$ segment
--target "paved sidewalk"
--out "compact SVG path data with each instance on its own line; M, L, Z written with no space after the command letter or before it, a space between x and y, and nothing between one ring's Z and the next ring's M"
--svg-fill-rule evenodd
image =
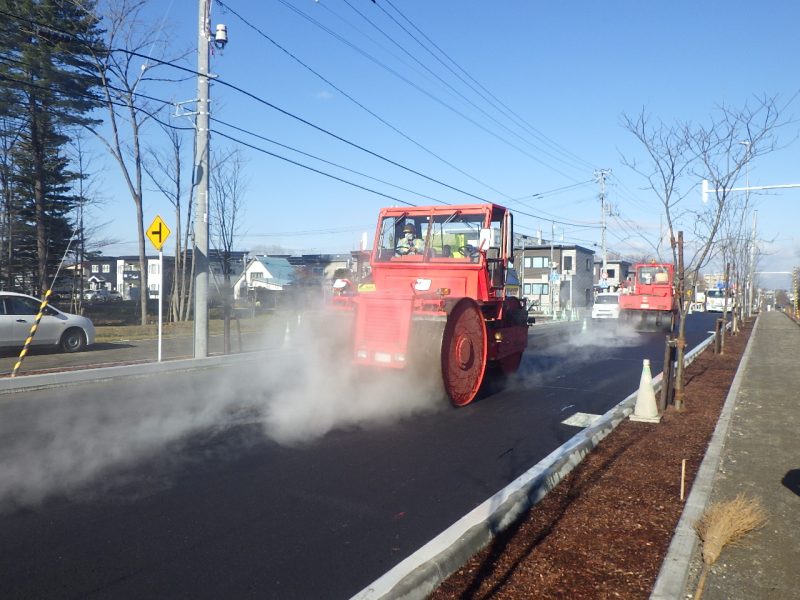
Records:
M746 535L739 545L727 545L708 575L702 600L773 599L800 599L800 327L785 315L777 312L766 312L759 316L738 375L720 421L718 441L712 440L707 457L710 468L706 475L700 472L694 486L699 492L695 502L700 510L710 502L728 500L741 493L760 498L769 516L766 527ZM692 598L702 563L699 545L685 553L683 577L675 573L681 570L678 559L671 565L666 560L654 592L654 598ZM688 540L695 515L691 514L691 495L671 550L672 554L681 529ZM684 587L682 597L675 593L680 587L658 586L671 577L676 584L682 578Z

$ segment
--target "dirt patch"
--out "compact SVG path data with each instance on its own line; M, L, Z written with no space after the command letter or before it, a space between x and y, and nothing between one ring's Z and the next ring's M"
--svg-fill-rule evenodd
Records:
M615 598L648 598L685 504L680 499L681 462L686 459L686 497L703 458L752 329L752 323L745 323L738 336L727 336L724 356L715 356L711 346L686 369L685 410L679 413L670 407L659 425L625 421L532 510L449 578L430 596L431 600L502 598L559 598L582 599Z

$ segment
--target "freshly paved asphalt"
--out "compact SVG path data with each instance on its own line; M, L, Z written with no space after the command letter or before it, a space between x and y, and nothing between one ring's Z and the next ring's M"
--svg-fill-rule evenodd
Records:
M637 388L643 358L650 359L656 373L663 356L663 334L620 336L607 331L601 343L588 344L576 326L549 325L535 328L519 374L503 387L489 385L478 402L459 410L441 406L399 418L351 419L348 425L295 444L278 444L264 426L277 412L293 410L310 398L288 394L280 404L271 404L271 397L315 373L296 364L265 360L262 370L242 365L206 371L18 393L0 402L0 589L0 598L148 597L193 598L247 597L292 598L348 598L570 438L578 430L560 422L574 412L602 413ZM688 329L690 347L706 337L714 316L694 314ZM320 404L305 418L314 419L340 399L324 387L311 389Z

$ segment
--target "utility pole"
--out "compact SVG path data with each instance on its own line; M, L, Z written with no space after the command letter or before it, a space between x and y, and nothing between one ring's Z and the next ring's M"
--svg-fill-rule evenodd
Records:
M600 184L601 221L601 239L602 257L601 278L607 270L606 228L606 213L607 213L605 201L605 180L607 176L611 174L611 169L602 169L594 172L595 177Z
M194 358L203 358L208 356L208 295L209 271L208 261L209 233L208 205L209 193L209 84L210 0L199 0L199 22L197 56L197 86L198 92L195 137L195 166L193 176L193 182L196 187L196 212L194 224L194 239L195 243L193 254L195 276L194 287Z
M550 306L551 316L555 318L554 293L554 261L553 263L554 255L554 237L555 233L554 226L554 222L551 222L551 229L550 252L549 288L550 294Z

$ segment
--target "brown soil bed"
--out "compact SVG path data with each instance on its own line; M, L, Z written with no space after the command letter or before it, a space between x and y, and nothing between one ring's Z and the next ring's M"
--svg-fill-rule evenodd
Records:
M716 356L711 346L687 368L684 412L668 409L659 425L625 421L533 509L449 578L430 596L430 600L502 598L560 598L581 599L649 597L685 503L680 500L681 460L686 459L686 497L700 465L729 390L753 324L745 323L739 336L727 336L724 355Z

